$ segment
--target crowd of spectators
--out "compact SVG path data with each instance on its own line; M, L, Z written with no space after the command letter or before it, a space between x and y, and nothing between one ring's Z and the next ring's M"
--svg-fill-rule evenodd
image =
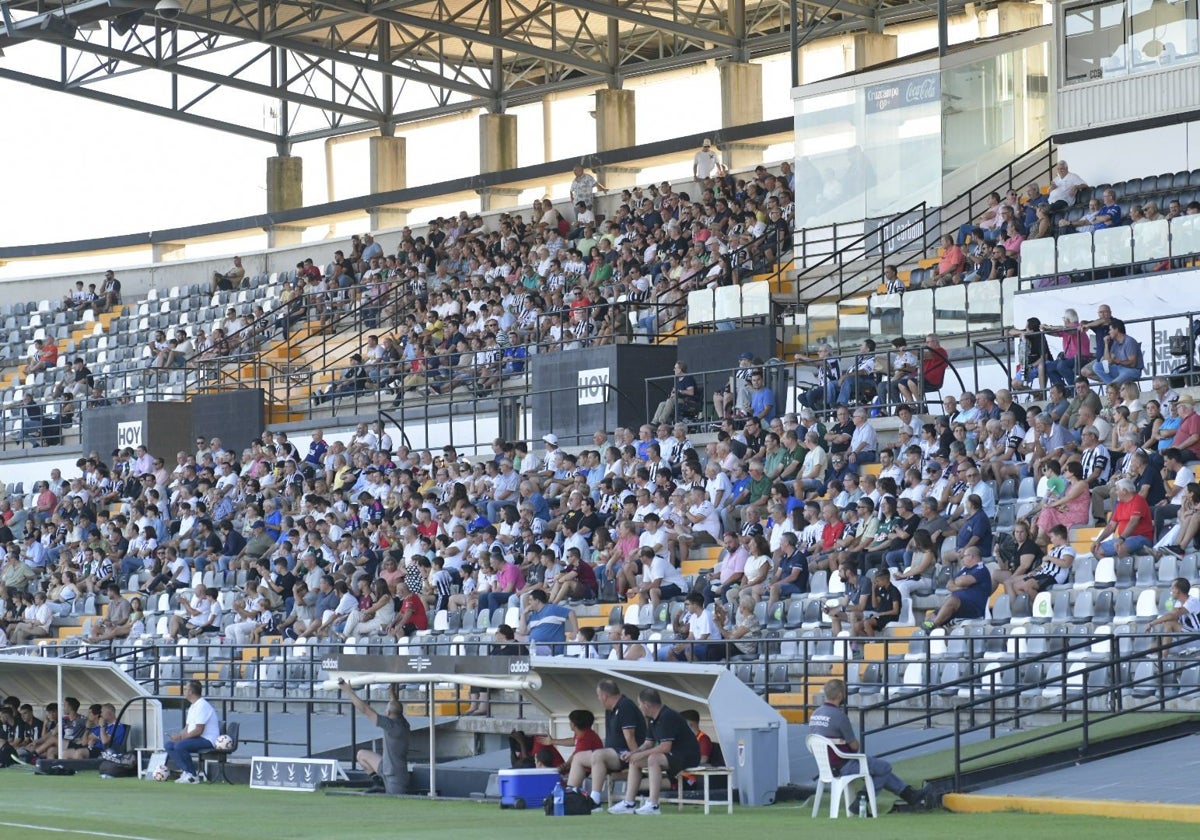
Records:
M1108 187L1088 200L1085 211L1067 214L1076 205L1080 192L1089 188L1083 178L1071 170L1065 160L1058 160L1046 195L1035 181L1027 185L1021 194L1014 188L1003 194L994 191L986 197L984 210L958 227L956 235L947 234L942 239L938 263L923 279L924 286L942 286L1018 276L1022 245L1026 240L1044 239L1070 233L1095 231L1200 213L1200 202L1192 201L1185 206L1177 199L1170 200L1165 212L1154 199L1132 201L1123 209L1114 190ZM1157 270L1170 264L1141 266L1142 270Z
M218 634L239 645L279 632L291 639L401 638L429 628L437 611L518 609L520 641L553 648L588 635L570 608L582 602L684 601L674 618L680 645L659 647L659 655L682 660L725 656L724 639L752 651L760 620L759 604L806 594L814 572L837 576L850 595L830 614L835 626L870 636L902 616L902 601L928 590L939 567L972 568L1001 555L995 532L998 482L1035 478L1039 502L1020 514L1017 548L1003 557L996 580L1024 592L1030 574L1061 578L1069 571L1063 538L1071 526L1105 523L1093 553L1123 555L1147 549L1161 536L1161 551L1183 553L1200 530L1189 462L1200 459L1200 415L1161 378L1154 381L1157 398L1142 404L1136 387L1107 386L1103 403L1087 376L1100 380L1090 339L1107 348L1122 326L1104 305L1095 321L1058 331L1059 339L1074 335L1078 366L1070 399L1056 379L1044 405L1016 403L1008 390L949 395L927 418L909 404L898 408L896 443L882 443L865 406L838 405L827 422L801 401L801 412L726 417L710 443L696 446L686 425L663 422L595 434L591 446L567 453L551 433L535 444L496 440L487 456L464 458L454 449L415 452L394 443L383 424L360 424L348 440L328 442L320 429L298 448L284 432L267 432L240 451L227 451L215 437L167 462L139 447L79 460L79 475L66 480L57 470L37 487L30 511L18 497L0 504L7 558L0 575L8 640L20 644L50 634L54 618L79 612L80 599L109 600L109 610L89 631L99 641L158 632L172 638ZM719 560L708 574L689 580L681 570L693 547L720 546ZM154 627L146 616L162 593L174 595L168 623ZM749 363L749 400L763 385ZM1039 565L1051 554L1061 562L1052 569ZM899 380L915 374L901 365Z

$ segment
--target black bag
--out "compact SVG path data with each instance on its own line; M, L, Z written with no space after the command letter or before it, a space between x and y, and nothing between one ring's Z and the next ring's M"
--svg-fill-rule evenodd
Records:
M114 778L132 777L136 775L136 754L132 753L124 754L107 751L102 754L102 760L98 768L101 777Z
M588 815L597 807L596 803L587 795L575 790L571 790L564 793L564 816ZM553 816L554 812L553 794L544 798L543 805L544 813L548 816Z

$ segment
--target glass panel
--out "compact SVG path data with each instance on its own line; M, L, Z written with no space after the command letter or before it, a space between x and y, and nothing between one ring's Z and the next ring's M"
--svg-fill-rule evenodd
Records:
M877 294L871 296L869 304L871 332L877 336L887 334L900 334L903 330L903 315L902 311L904 294Z
M971 164L993 151L1007 146L1010 154L1015 153L1011 148L1014 137L1014 54L1008 53L943 72L945 126L942 141L943 171L949 173Z
M1055 272L1055 241L1052 237L1044 239L1027 240L1021 245L1020 260L1020 277L1025 278L1041 277Z
M1125 0L1085 3L1064 10L1065 48L1065 81L1069 83L1124 74L1128 65L1128 52L1126 45Z
M741 300L740 286L725 286L716 288L714 308L714 315L717 321L740 318Z
M1092 269L1092 237L1090 233L1082 232L1059 237L1057 241L1058 265L1058 270L1063 272Z
M923 201L935 203L940 195L940 172L937 159L941 146L940 140L942 101L940 74L935 72L866 87L864 100L865 120L864 154L876 183L867 196L866 216L873 217L892 215L908 209Z
M742 299L742 317L748 317L770 314L770 281L759 281L745 284L740 287Z
M1064 12L1065 44L1065 81L1069 83L1146 71L1200 58L1200 40L1198 27L1197 0L1103 0L1075 5Z
M1171 230L1171 254L1177 256L1200 254L1200 215L1188 215L1175 218L1170 222Z
M967 286L967 304L970 321L974 325L980 325L994 322L996 326L1000 326L1001 314L1001 281L997 280L973 282Z
M934 289L935 331L942 334L965 332L967 323L966 314L966 285L955 285Z
M705 324L714 320L714 296L712 290L706 288L693 291L688 294L688 316L689 324Z
M1131 229L1125 225L1115 228L1101 229L1093 233L1094 255L1094 266L1099 267L1129 265L1132 261Z
M1129 51L1132 71L1147 70L1176 63L1182 60L1192 60L1198 55L1196 2L1171 2L1167 0L1131 0Z
M1144 221L1132 226L1134 241L1134 251L1135 261L1166 258L1170 254L1169 233L1170 229L1168 220L1163 219L1152 221Z
M797 227L808 227L840 221L857 220L865 217L865 192L874 185L874 174L862 165L864 141L862 95L861 88L806 98L798 103L795 127L796 171L796 195L807 195L811 199L797 203Z

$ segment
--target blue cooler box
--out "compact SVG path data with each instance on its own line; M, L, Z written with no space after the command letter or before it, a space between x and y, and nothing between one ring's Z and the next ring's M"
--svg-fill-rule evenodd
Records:
M534 769L503 769L499 771L499 780L500 802L502 808L540 808L545 798L550 795L555 785L562 778L556 769L536 768Z

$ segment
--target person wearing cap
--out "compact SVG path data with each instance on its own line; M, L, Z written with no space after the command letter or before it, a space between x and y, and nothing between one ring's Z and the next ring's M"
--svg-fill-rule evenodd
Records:
M536 471L536 475L543 480L552 479L561 468L562 462L562 454L559 448L557 436L553 432L543 435L542 440L546 446L546 452L540 463L541 469Z
M747 350L738 354L738 367L731 373L726 389L713 394L713 403L718 418L724 418L732 413L736 409L747 413L750 406L749 382L752 371L752 364L755 355Z
M1181 420L1170 446L1183 452L1185 463L1191 463L1200 460L1200 415L1196 411L1194 398L1190 395L1184 395L1175 402L1175 410Z
M701 149L695 153L693 164L693 178L697 181L703 181L715 176L722 176L724 168L720 152L712 144L711 138L704 138Z

